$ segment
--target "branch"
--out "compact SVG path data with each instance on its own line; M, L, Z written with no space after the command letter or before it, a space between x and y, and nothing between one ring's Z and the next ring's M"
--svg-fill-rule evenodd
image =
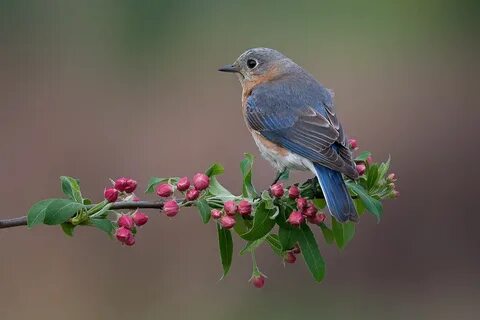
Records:
M128 209L132 210L141 209L156 209L163 210L163 201L127 201L125 202L121 202L113 203L111 207L112 210L117 210ZM21 217L0 220L0 229L7 228L22 226L27 226L27 219L26 215ZM183 198L178 201L183 201Z

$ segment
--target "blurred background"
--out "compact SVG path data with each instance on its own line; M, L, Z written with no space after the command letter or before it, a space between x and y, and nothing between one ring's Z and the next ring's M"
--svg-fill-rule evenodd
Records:
M133 248L123 247L96 230L80 228L74 238L66 238L58 227L0 229L0 307L2 320L25 319L277 319L407 319L473 319L480 311L480 249L478 195L479 71L479 6L477 1L279 1L0 1L0 193L3 200L0 219L24 215L36 200L60 196L59 175L80 177L84 193L99 201L110 177L132 176L144 186L150 176L190 176L217 161L227 168L221 182L238 193L241 185L239 162L246 151L256 155L254 182L258 188L266 188L275 173L262 158L244 125L240 105L240 85L234 76L215 71L221 65L232 62L247 48L261 46L276 48L306 68L326 86L335 90L338 113L349 135L358 139L362 150L371 150L376 160L385 160L390 153L401 197L386 202L384 218L378 226L372 216L366 215L358 226L355 240L342 252L319 241L328 268L324 283L315 283L303 263L285 266L265 247L258 256L261 269L269 276L265 289L256 291L248 282L252 268L249 257L235 254L231 274L222 281L214 224L204 226L195 210L185 210L173 220L150 210L151 220L141 231ZM291 181L303 180L307 174L293 174Z

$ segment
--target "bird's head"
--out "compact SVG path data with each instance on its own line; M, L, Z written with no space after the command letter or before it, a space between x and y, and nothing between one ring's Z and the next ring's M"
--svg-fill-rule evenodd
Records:
M226 72L236 73L243 87L252 87L255 85L278 78L285 74L295 64L288 58L281 53L273 49L265 48L254 48L248 50L241 54L233 64L227 65L219 69L219 71Z

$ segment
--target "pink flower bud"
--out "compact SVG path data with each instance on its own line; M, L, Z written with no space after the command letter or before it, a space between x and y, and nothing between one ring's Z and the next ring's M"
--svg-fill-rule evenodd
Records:
M292 264L296 262L296 257L294 253L292 252L287 252L284 257L284 261L287 263L288 263Z
M301 212L297 211L292 211L292 212L287 220L288 222L289 223L294 226L298 226L302 223L304 222L304 218Z
M133 235L131 231L127 228L123 227L119 227L116 231L115 235L118 240L123 243L124 243L131 237L133 237Z
M273 184L270 188L271 195L277 198L281 198L284 194L284 188L283 183L275 183L277 184Z
M184 178L180 178L177 184L177 190L182 192L188 190L190 186L190 180L189 182L188 177L182 177Z
M393 190L393 191L390 196L392 198L398 198L400 196L400 192L396 190Z
M126 187L127 187L128 179L124 177L117 179L114 184L114 188L119 191L121 192L125 191Z
M372 156L368 156L366 160L366 161L368 164L372 164L373 162L373 157Z
M120 227L124 227L131 230L134 226L134 222L133 217L127 214L122 214L117 221L118 226Z
M197 199L199 197L200 193L201 192L196 189L189 189L187 192L185 198L186 196L187 201L193 201Z
M135 243L135 236L134 238L133 234L125 241L125 245L129 246L133 246Z
M296 200L298 210L302 211L302 210L306 209L308 204L306 199L301 197Z
M397 181L397 177L395 173L391 173L387 176L387 180L390 182L393 182Z
M196 190L202 191L203 190L207 188L208 188L210 181L209 177L206 175L202 173L198 173L194 175L193 180L193 184Z
M238 208L234 201L230 200L229 200L224 203L224 210L226 214L230 216L234 216L237 212Z
M263 288L265 283L265 278L264 276L260 274L261 275L256 275L251 278L251 281L254 286L254 287L259 288Z
M363 175L365 172L366 168L365 164L361 163L360 163L356 165L356 169L359 175Z
M246 216L250 215L252 211L252 207L251 203L247 200L241 200L238 205L238 211L242 216Z
M326 219L326 215L323 213L317 213L315 216L307 218L310 223L313 224L320 225L318 224L324 223L324 222Z
M318 211L316 207L312 204L310 204L306 209L304 213L305 216L308 217L314 217Z
M125 192L130 193L134 192L136 190L137 186L137 181L136 181L132 179L127 179L125 190Z
M221 218L222 214L222 212L221 211L216 209L212 209L211 212L211 216L213 219L217 219Z
M145 213L138 211L133 215L133 220L136 226L141 226L147 223L149 218Z
M109 188L104 190L104 196L107 201L111 203L116 201L118 198L118 192L116 189L112 188Z
M163 209L165 213L168 217L174 217L179 211L179 206L178 204L175 200L165 201Z
M226 216L222 216L219 220L221 226L225 229L230 229L235 225L236 221L232 216L224 215Z
M298 187L294 185L290 187L288 191L288 195L290 199L297 199L300 195L300 191Z
M297 243L294 248L293 248L291 252L295 254L299 254L301 253L301 249L300 248Z
M164 183L159 185L158 185L156 189L156 194L161 197L170 197L173 193L173 187L169 184Z
M356 150L358 147L358 143L356 139L349 139L348 142L349 148L353 150Z

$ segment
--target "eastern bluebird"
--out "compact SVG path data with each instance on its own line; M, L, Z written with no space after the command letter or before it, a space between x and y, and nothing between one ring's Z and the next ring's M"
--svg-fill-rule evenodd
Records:
M317 176L331 214L340 222L357 221L356 210L343 179L342 174L352 179L359 177L342 127L335 113L333 98L333 92L323 86L310 74L291 60L276 50L265 48L254 48L246 51L231 65L223 66L219 71L236 73L242 86L242 104L245 121L262 155L280 172L288 169L309 170Z

